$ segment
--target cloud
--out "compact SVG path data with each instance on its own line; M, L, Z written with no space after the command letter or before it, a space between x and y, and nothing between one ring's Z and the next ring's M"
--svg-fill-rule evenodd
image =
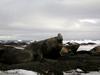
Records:
M3 35L1 36L0 34L0 39L6 40L11 39L13 40L17 38L16 37L14 34L14 36L10 35Z
M100 18L99 11L100 13L99 5L100 1L96 0L97 1L91 0L93 1L89 0L83 0L85 1L81 0L82 1L76 0L75 1L69 0L71 1L67 0L59 0L59 2L56 0L57 1L47 3L44 8L44 12L45 11L47 15L60 17L67 18L90 18L88 17L93 18Z
M89 23L96 24L98 21L94 19L82 19L78 21L82 22L86 22Z
M0 35L4 34L4 36L13 36L17 38L18 39L25 39L23 38L29 39L33 39L32 37L34 37L34 39L38 39L49 36L50 35L55 35L59 32L61 32L66 35L67 38L67 33L68 32L70 32L72 35L68 34L69 36L68 37L72 37L74 35L76 38L79 38L73 34L75 34L76 33L71 33L72 32L74 31L80 35L80 31L84 31L84 33L87 31L100 31L100 11L100 1L98 0L73 0L36 0L2 0L0 2ZM43 36L43 37L39 37L39 35ZM92 35L92 33L90 34L89 32L89 35ZM41 35L44 34L45 36ZM3 37L2 35L1 37ZM10 39L9 37L8 39Z

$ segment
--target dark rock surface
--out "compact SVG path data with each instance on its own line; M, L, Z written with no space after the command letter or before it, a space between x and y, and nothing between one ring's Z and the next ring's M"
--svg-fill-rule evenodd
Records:
M27 63L15 64L9 65L0 63L0 70L4 70L2 71L7 70L18 69L22 69L34 71L45 74L49 72L49 71L56 72L65 72L73 69L77 69L77 68L81 69L86 73L92 71L96 71L100 70L100 59L99 61L100 57L92 56L88 56L88 57L84 55L85 56L79 57L81 56L70 56L68 57L63 60L51 60L45 59L45 61L41 62L37 61L33 62L35 61Z

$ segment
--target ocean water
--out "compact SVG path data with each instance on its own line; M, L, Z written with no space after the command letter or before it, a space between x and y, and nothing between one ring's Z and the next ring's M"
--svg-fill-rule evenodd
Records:
M41 75L39 73L31 71L21 69L17 69L15 70L1 71L0 70L0 75ZM99 40L95 41L87 40L83 41L79 41L75 40L76 41L70 40L72 41L64 41L64 43L69 42L74 42L81 43L85 43L92 42L97 44L93 45L83 45L79 47L78 51L83 50L87 50L87 51L93 48L98 45L100 45L100 41ZM100 74L99 70L98 72L95 71L87 73L83 73L79 72L82 70L75 71L77 70L73 70L68 73L65 73L64 71L64 75L100 75Z

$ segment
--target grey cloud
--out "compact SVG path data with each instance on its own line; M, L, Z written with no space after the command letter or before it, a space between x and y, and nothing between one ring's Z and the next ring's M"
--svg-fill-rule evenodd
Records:
M69 39L80 38L86 38L95 39L95 38L99 39L99 35L98 35L100 27L100 13L100 1L98 0L73 0L75 1L69 0L23 0L2 0L0 2L0 35L9 36L10 34L13 38L14 35L17 39L40 39L48 37L49 35L53 36L60 32L64 34L66 38L68 37ZM86 18L91 19L98 19L99 22L95 24L89 23L81 23L77 20L82 19L88 19ZM76 25L76 31L75 29L75 25L76 23L79 24L80 28ZM91 32L87 32L89 31L93 31L96 32L92 34ZM72 36L75 36L76 34L77 36L72 38ZM80 32L80 30L83 30L83 32ZM83 33L83 37L81 36ZM83 25L83 29L82 27ZM76 32L73 32L74 31ZM40 36L42 37L39 37ZM94 37L95 36L97 37Z
M68 5L67 1L69 0L65 0L66 2L66 4L58 3L54 2L56 3L48 3L44 8L44 9L47 13L47 15L53 16L57 16L67 18L100 18L99 12L100 14L100 7L99 9L100 4L99 6L100 1L98 1L96 0L94 4L94 0L93 2L89 0L85 1L81 1L84 3L78 4L73 4L73 3L69 5ZM85 3L89 2L88 3L88 4ZM79 2L81 2L80 0Z

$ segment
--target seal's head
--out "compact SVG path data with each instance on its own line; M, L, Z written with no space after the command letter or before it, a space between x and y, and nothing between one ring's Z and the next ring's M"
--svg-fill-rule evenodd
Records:
M71 50L69 45L65 44L67 45L63 45L60 52L60 55L63 56L69 53L70 53Z

